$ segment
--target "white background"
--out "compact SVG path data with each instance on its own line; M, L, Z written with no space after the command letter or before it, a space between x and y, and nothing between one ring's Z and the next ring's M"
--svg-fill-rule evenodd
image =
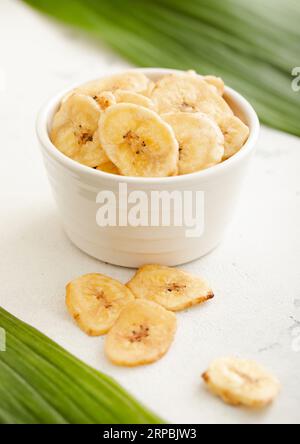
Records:
M222 246L206 258L185 267L189 271L205 276L211 280L216 294L215 300L201 307L195 308L178 315L179 327L175 343L166 357L154 365L135 369L122 369L112 366L103 356L103 338L88 339L73 323L66 311L64 303L64 286L70 280L86 272L104 272L125 282L133 275L132 271L106 265L87 256L71 245L63 232L50 190L37 146L34 127L38 108L49 96L72 83L101 72L108 67L127 66L108 51L73 31L55 24L16 0L0 0L0 122L1 138L0 187L1 201L0 234L0 304L15 315L36 327L87 363L113 376L148 406L171 422L192 423L300 423L300 172L300 139L264 128L261 133L258 152L246 181L241 201L230 231ZM282 392L277 403L260 413L229 407L207 393L199 377L213 358L230 354L257 359L275 373L282 381Z

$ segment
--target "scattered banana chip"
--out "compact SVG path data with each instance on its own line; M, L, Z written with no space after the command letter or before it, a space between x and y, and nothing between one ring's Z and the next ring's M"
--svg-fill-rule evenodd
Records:
M77 323L80 328L90 336L99 336L105 334L113 326L121 311L129 301L134 300L134 296L126 286L115 280L100 274L87 274L69 283L66 288L66 304L71 315Z
M126 90L118 90L114 93L117 103L129 103L141 106L147 108L154 110L154 105L151 99L147 97L144 95L133 92Z
M137 71L124 73L112 75L101 79L89 82L83 85L76 89L76 92L83 94L88 95L92 97L97 101L99 95L106 91L114 92L119 89L132 91L133 92L141 93L147 92L149 87L150 81L145 75Z
M108 162L103 163L96 168L98 170L108 173L116 175L120 175L120 173L118 169L111 161L106 161Z
M145 108L132 104L123 103L110 107L101 114L99 125L99 139L107 155L120 171L122 175L128 176L147 177L165 177L177 174L178 170L178 163L179 149L177 141L171 127L166 123L154 112Z
M127 285L136 298L150 300L159 304L171 311L179 311L197 304L200 304L214 297L213 291L205 280L191 275L181 270L158 265L148 265L141 268Z
M236 116L232 116L225 119L221 122L220 127L224 135L225 141L225 147L224 160L228 159L238 152L245 144L248 139L250 131L248 127Z
M224 82L221 78L213 76L205 76L204 79L210 85L215 87L217 91L220 96L223 96L225 91L225 86Z
M224 154L224 137L218 125L210 118L207 115L198 113L185 113L179 112L175 113L166 114L162 116L165 121L170 124L174 131L179 145L179 174L182 175L199 171L208 168L221 162Z
M279 381L270 374L262 367L254 361L245 360L234 358L222 358L213 362L207 372L202 376L212 393L217 395L223 399L226 403L237 406L242 405L254 408L262 408L271 403L277 396L280 390L280 386Z
M158 81L152 93L151 97L158 112L162 114L173 112L202 112L210 116L218 123L222 121L227 117L233 115L232 110L222 97L218 93L215 88L212 88L204 79L197 75L188 72L184 73L172 74L164 77Z
M106 155L101 146L97 133L98 123L101 111L99 107L95 101L89 97L81 94L73 94L67 100L63 102L59 110L55 115L50 136L53 144L63 153L69 157L87 166L94 167L108 160Z
M176 330L176 316L159 305L149 301L141 300L128 303L121 313L118 319L107 335L105 342L105 353L112 363L122 366L135 366L153 363L161 358L168 350L174 338Z

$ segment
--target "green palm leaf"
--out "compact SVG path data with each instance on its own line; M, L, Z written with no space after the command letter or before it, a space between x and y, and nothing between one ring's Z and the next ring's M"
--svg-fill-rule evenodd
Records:
M264 123L275 128L300 136L300 94L292 90L292 69L300 64L300 4L298 0L204 0L30 0L23 0L31 5L65 23L78 27L104 41L125 58L140 66L156 66L183 69L194 69L203 74L215 74L223 77L228 84L243 93L254 105Z
M91 368L70 354L51 340L33 328L17 319L0 307L0 327L6 336L6 351L0 351L0 424L135 424L140 423L145 424L162 423L162 420L139 403L111 378Z

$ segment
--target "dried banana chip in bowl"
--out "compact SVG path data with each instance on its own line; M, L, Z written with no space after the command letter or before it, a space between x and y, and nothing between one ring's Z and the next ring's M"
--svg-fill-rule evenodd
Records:
M119 175L120 175L120 173L118 169L111 161L107 161L107 162L102 163L95 168L99 171L105 172L110 174Z
M102 111L104 111L109 107L116 104L116 100L115 96L112 92L108 91L103 91L105 92L102 92L96 96L93 97L93 98L97 103Z
M82 94L89 95L97 101L98 95L106 91L114 92L121 89L143 94L143 93L147 93L150 83L150 79L142 73L137 71L132 71L119 74L115 74L101 79L92 81L85 84L75 89L75 91Z
M61 152L78 162L104 172L108 172L100 166L109 161L113 163L120 175L135 177L166 177L193 173L212 167L236 154L245 144L249 136L249 128L235 114L224 98L225 86L223 80L215 76L201 76L193 71L171 73L162 76L155 81L140 71L136 70L113 75L86 83L73 90L63 98L60 108L54 118L51 133L51 141Z
M213 76L205 76L204 79L207 83L215 88L220 96L223 96L225 91L225 86L224 82L221 78Z
M107 156L117 167L123 175L127 176L142 177L165 177L177 174L179 150L178 143L173 132L171 127L160 117L154 112L146 108L132 104L126 103L121 103L110 107L101 114L99 125L99 138Z
M172 112L202 112L207 114L218 123L222 121L225 117L232 116L233 113L226 101L219 95L216 89L211 87L204 79L199 76L188 73L181 73L177 74L171 74L158 81L151 95L151 97L157 110L161 114Z
M100 143L97 132L99 119L101 111L98 105L90 97L80 94L73 94L63 103L54 118L50 136L53 143L60 151L69 157L87 166L94 167L108 160L108 159Z
M220 123L220 127L224 135L225 143L224 160L225 160L231 157L235 154L243 147L247 140L250 132L248 127L236 116L231 116L226 118Z
M187 174L199 171L213 166L221 162L224 155L224 137L218 125L209 117L202 113L188 113L176 112L162 115L163 119L170 124L174 131L177 140L179 144L179 175Z
M147 108L154 110L154 105L151 99L147 97L144 95L134 92L126 90L118 90L115 92L115 96L117 103L129 103L133 104Z

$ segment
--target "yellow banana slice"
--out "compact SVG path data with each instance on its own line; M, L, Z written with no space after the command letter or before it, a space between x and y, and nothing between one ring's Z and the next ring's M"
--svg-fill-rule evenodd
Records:
M105 340L105 353L112 363L122 366L127 366L131 367L140 365L149 364L158 360L167 352L174 338L176 330L176 316L159 305L152 302L139 300L139 301L130 302L122 311L118 319L108 334Z
M117 104L118 103L130 103L145 107L154 110L154 105L151 99L141 94L126 90L117 90L113 93L109 91L103 92L97 96L96 101L100 107L101 111L105 111L109 107Z
M244 145L248 139L250 132L249 128L236 116L226 117L220 124L220 127L224 135L225 141L225 147L224 160L228 159L238 152Z
M144 95L133 92L126 90L118 90L114 93L117 103L129 103L145 107L153 110L154 109L154 105L151 99L147 97Z
M138 270L135 276L127 285L136 298L150 300L155 302L172 311L179 311L197 304L200 304L214 297L213 291L205 280L191 275L183 271L158 265L147 265Z
M178 143L171 127L165 122L154 112L148 109L132 104L122 103L110 107L104 112L101 115L99 123L99 135L100 141L107 155L110 159L118 168L122 175L128 176L145 177L162 177L171 176L177 174L179 150Z
M172 112L201 112L207 114L211 117L218 123L224 120L225 117L234 115L231 108L212 86L207 83L203 78L197 75L188 72L168 75L158 81L151 95L151 97L157 110L161 114Z
M225 86L224 82L221 78L213 76L205 76L204 79L208 84L216 88L217 91L220 96L223 96L225 91Z
M224 154L224 137L219 127L211 118L204 114L196 113L185 113L179 112L162 115L163 119L170 124L174 131L179 145L179 174L182 175L191 173L208 168L221 162Z
M143 93L145 96L150 97L151 97L153 91L156 85L155 82L154 82L150 80L147 88Z
M109 107L116 104L116 99L113 93L109 91L105 91L101 93L100 93L95 99L99 106L102 112L103 111L104 111Z
M254 408L262 408L271 403L278 396L280 389L280 382L270 374L262 367L254 361L245 360L234 358L222 358L213 362L207 372L203 374L203 378L211 392L219 396L227 403L233 405L242 405Z
M63 102L59 110L54 117L50 136L53 144L63 153L74 160L91 167L95 167L100 164L108 160L106 155L101 146L98 136L98 123L101 111L99 107L95 101L89 97L81 94L73 94L67 100Z
M116 175L120 175L120 173L116 166L110 161L108 161L98 166L96 169L104 172Z
M150 80L143 74L139 72L125 72L127 73L115 74L108 77L86 83L75 90L82 94L88 95L92 97L97 101L99 95L106 91L114 92L119 89L140 93L146 92L150 84Z
M66 304L71 315L77 323L80 328L90 336L99 336L105 334L113 326L121 311L129 301L134 300L134 296L127 287L115 280L106 276L99 274L87 274L69 283L66 288Z
M220 78L212 75L207 75L209 76L204 76L202 77L204 81L215 88L220 96L222 96L224 95L225 87L224 81ZM196 76L198 76L198 75L195 70L190 70L186 73Z

